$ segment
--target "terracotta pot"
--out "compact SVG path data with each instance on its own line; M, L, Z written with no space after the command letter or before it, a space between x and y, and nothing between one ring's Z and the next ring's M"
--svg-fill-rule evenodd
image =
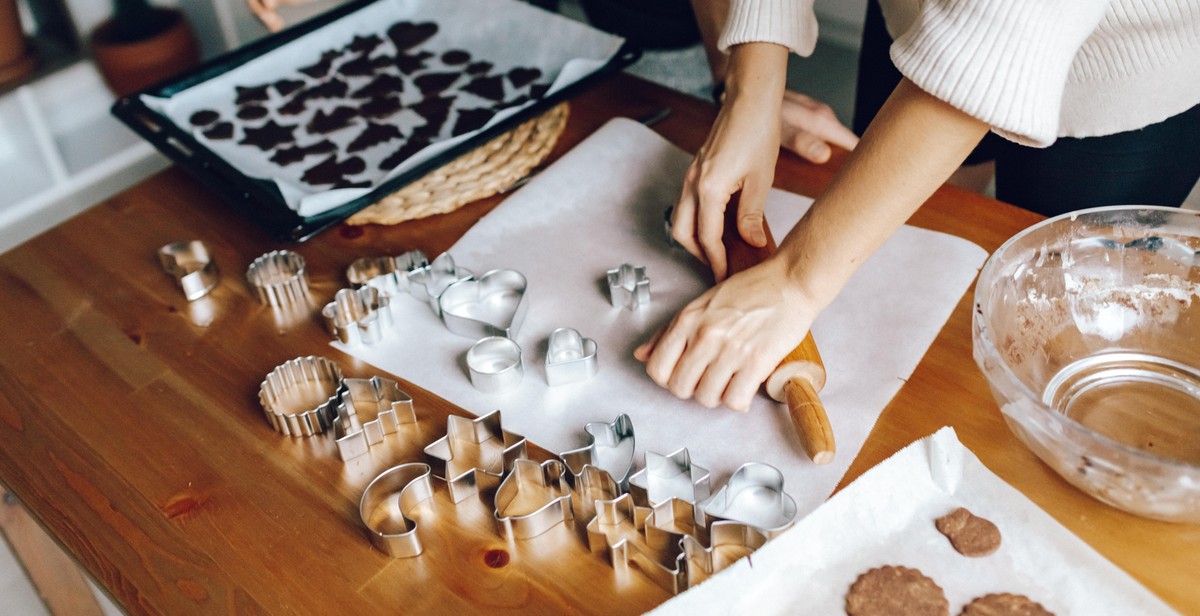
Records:
M155 13L170 14L170 18L164 18L164 27L152 36L134 41L122 41L117 39L112 21L108 20L100 24L92 34L91 47L97 67L109 88L118 96L129 95L173 76L195 65L199 60L199 46L186 16L176 9L156 8Z
M37 63L37 58L24 33L15 0L0 0L0 85L18 80L26 76L33 71Z

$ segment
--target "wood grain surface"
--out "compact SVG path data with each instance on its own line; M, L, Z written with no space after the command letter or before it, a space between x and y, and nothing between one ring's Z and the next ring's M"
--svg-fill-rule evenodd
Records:
M295 614L454 613L640 613L669 597L635 571L617 575L601 553L589 553L581 528L562 526L539 538L507 544L495 530L489 503L475 498L454 506L441 486L416 516L427 553L417 558L393 560L372 549L358 518L357 501L369 478L393 462L417 459L419 448L444 434L447 414L463 412L414 384L400 381L415 401L420 422L397 433L390 448L344 466L326 439L295 439L272 432L257 403L258 382L278 364L301 355L322 355L338 362L349 377L370 377L375 369L334 349L313 311L343 286L345 267L355 259L420 248L432 256L442 252L500 200L493 197L445 215L395 226L339 226L297 247L276 243L181 170L172 167L0 257L0 476L39 521L130 614L246 613ZM1012 437L971 358L970 295L966 295L910 380L885 411L844 481L851 480L909 442L949 424L986 464L1091 545L1183 612L1200 613L1200 527L1145 521L1100 504L1065 483ZM667 104L675 111L654 129L692 152L700 145L716 111L707 103L625 76L615 76L572 101L571 119L551 158L559 156L615 115L636 117ZM913 224L968 238L990 251L1037 216L947 187L913 217ZM314 305L283 315L259 303L244 279L245 267L257 256L279 247L295 249L308 260ZM222 270L222 281L209 297L189 304L154 259L159 246L181 239L204 239ZM778 168L778 186L811 196L822 190L844 157L818 168L784 154Z

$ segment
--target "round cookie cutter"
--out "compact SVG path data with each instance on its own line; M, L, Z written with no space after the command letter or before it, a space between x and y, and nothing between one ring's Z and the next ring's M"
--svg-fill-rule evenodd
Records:
M168 243L160 248L157 254L161 265L166 272L175 278L178 285L183 291L188 301L194 301L208 294L219 283L219 271L211 256L211 252L204 242L196 240Z
M257 292L260 302L276 307L283 307L306 302L308 295L308 279L305 259L297 253L286 250L278 250L269 252L255 259L248 268L246 276L249 283Z
M337 416L337 409L345 390L341 368L337 364L323 357L309 356L295 358L276 367L260 385L259 399L269 423L279 433L292 436L310 436L322 433L332 425Z
M466 358L470 379L476 389L485 393L498 393L512 389L519 385L523 377L523 366L520 346L508 337L490 336L479 340L468 350Z

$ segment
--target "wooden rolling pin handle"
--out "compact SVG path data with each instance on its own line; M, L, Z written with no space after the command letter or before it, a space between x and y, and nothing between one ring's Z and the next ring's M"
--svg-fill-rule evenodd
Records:
M825 410L812 383L803 377L794 377L787 381L784 388L787 406L797 434L807 453L815 464L822 465L831 462L835 455L835 444L831 427Z

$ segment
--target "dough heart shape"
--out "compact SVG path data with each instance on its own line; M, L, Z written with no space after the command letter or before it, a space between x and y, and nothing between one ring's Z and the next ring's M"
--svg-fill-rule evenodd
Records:
M439 301L443 322L451 332L476 339L491 336L514 338L524 320L527 307L523 300L527 287L527 279L517 271L500 269L487 272L477 279L458 281L446 288Z

